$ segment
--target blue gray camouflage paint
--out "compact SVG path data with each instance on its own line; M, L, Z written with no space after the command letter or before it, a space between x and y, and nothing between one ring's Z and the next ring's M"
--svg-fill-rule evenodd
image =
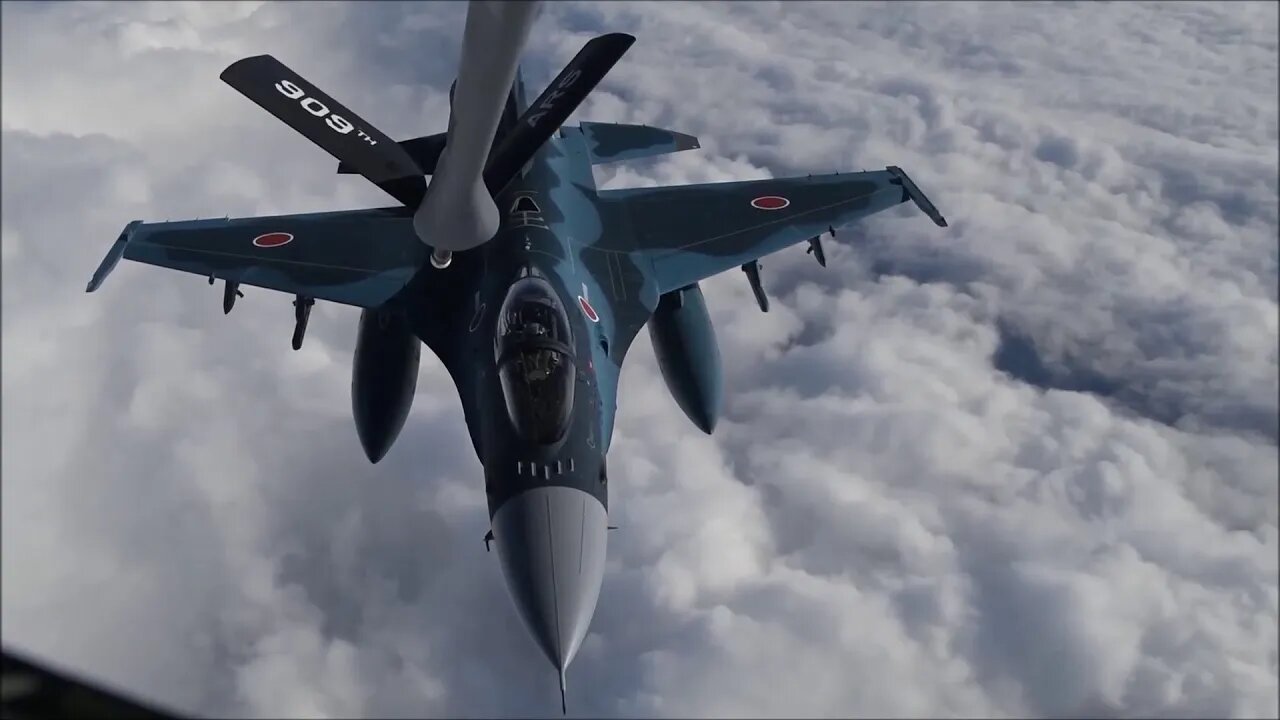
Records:
M585 141L592 164L600 164L639 159L686 150L699 148L700 144L695 136L642 125L614 124L583 122L576 128Z
M561 129L544 142L549 126L525 119L524 88L518 72L490 156L521 172L496 172L490 187L501 219L497 235L477 247L456 251L448 268L435 268L413 226L414 205L442 145L438 135L381 147L347 138L322 145L340 159L340 172L355 169L406 203L403 207L266 217L160 223L131 222L112 246L86 289L96 291L121 258L363 309L352 398L363 447L375 463L395 439L412 398L418 359L415 337L431 349L455 381L475 451L482 462L491 523L510 589L534 637L563 675L590 622L603 575L608 499L607 455L615 424L618 380L626 354L640 329L650 322L664 377L682 409L703 431L712 432L720 399L718 350L697 282L912 199L940 226L946 222L901 169L738 182L602 191L595 186L591 166L697 148L693 136L642 126L589 123ZM549 351L563 380L564 429L533 441L513 408L512 377L531 384L552 375L505 350L513 317L498 317L519 277L537 277L536 286L549 288L545 306L563 309L566 326L530 342ZM262 90L271 79L253 74L279 65L261 56L233 65L235 77L275 115L295 126L297 108ZM617 34L603 38L578 58L586 78L603 76L593 62L614 62L632 39ZM553 87L585 96L564 72ZM518 131L532 139L527 162L521 154ZM290 70L295 86L329 100ZM555 101L549 90L534 103L535 110ZM421 174L403 177L405 164L416 164ZM555 402L538 389L533 402ZM553 109L567 118L572 106ZM576 574L564 564L577 559Z

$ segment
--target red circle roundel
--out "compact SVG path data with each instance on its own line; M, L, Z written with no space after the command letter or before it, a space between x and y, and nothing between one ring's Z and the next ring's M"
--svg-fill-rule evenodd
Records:
M600 321L597 313L588 301L582 296L577 297L581 309L584 314L591 322L596 323Z
M753 199L751 202L752 207L763 210L779 210L788 207L790 202L787 198L779 196L763 196Z
M282 246L292 241L294 238L293 234L282 232L273 232L260 235L254 238L252 242L254 246L262 248L270 248Z

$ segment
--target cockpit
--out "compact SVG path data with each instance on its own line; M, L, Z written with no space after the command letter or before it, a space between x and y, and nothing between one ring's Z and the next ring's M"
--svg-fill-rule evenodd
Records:
M498 370L507 412L515 430L523 439L543 445L554 444L563 437L569 426L573 405L576 377L572 336L567 316L558 297L547 280L531 270L525 268L511 286L503 303L498 321L495 348Z

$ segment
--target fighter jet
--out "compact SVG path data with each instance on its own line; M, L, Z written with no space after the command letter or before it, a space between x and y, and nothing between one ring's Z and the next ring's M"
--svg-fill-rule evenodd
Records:
M825 266L820 237L862 218L911 200L940 227L947 223L907 174L895 165L877 171L636 189L598 190L592 166L699 148L694 136L647 126L587 122L565 126L568 117L636 40L617 32L593 38L534 101L529 103L518 60L537 13L534 3L471 2L446 132L396 142L269 54L241 59L222 72L222 80L337 158L339 173L361 174L398 201L394 207L233 219L127 224L86 288L94 292L121 258L225 280L224 309L229 311L243 285L294 294L297 320L292 345L300 348L313 302L328 301L361 308L353 362L352 401L357 435L371 463L383 459L405 423L415 392L422 343L426 345L455 381L474 450L482 464L491 528L483 541L494 546L515 605L540 649L558 670L563 708L565 673L588 631L603 579L609 522L607 456L613 431L620 370L632 341L647 324L663 379L675 401L696 428L712 433L723 399L719 352L699 282L725 270L744 269L762 311L768 310L758 259L801 243Z

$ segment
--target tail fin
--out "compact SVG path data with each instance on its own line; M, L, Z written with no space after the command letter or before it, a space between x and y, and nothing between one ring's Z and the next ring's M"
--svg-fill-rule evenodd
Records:
M437 162L446 144L447 138L447 133L438 133L431 135L405 140L398 143L415 163L423 175L430 175L434 174ZM358 174L358 170L353 167L349 162L340 161L337 174Z
M524 81L523 70L522 65L517 65L516 75L512 90L512 99L517 117L528 109L527 95L527 87Z
M433 175L440 157L447 143L447 133L436 134L404 140L398 143L415 163L424 175ZM490 159L503 140L514 131L524 108L523 101L524 87L517 68L517 78L509 94L490 152ZM340 161L337 174L355 174L359 172L350 162ZM451 99L453 94L453 86L450 90Z
M512 87L508 94L507 100L498 131L495 135L494 145L490 157L492 158L493 154L507 136L514 132L521 115L526 109L522 68L518 64Z

